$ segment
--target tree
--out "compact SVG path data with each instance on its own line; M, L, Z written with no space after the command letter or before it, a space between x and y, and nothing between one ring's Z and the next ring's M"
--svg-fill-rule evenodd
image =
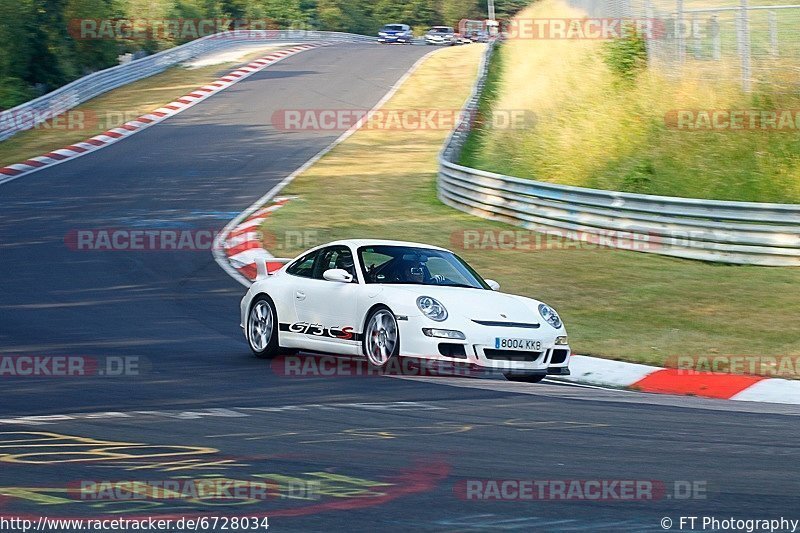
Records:
M341 31L345 29L344 24L344 14L337 0L319 0L316 9L316 19L320 27L334 31Z
M484 2L478 2L478 0L442 0L440 14L443 20L443 23L452 26L456 26L461 19L480 19L485 18L485 9L482 10L479 6L485 6Z
M79 29L80 19L112 19L115 14L111 3L107 0L67 0L65 8L65 18L70 29L68 38L72 48L72 61L77 71L81 75L116 64L120 49L118 42L113 38L91 39L82 38Z

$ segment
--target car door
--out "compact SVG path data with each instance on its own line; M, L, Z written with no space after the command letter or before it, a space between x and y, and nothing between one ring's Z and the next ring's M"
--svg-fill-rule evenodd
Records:
M313 250L298 259L288 266L286 270L288 287L285 295L286 300L281 307L286 309L285 313L279 312L279 323L281 342L283 346L294 348L306 348L304 342L306 338L303 328L297 326L301 321L297 315L297 309L295 303L298 292L302 294L306 290L305 286L312 277L314 270L314 265L320 250Z
M361 288L354 264L352 251L348 246L336 245L319 250L309 277L300 278L293 291L295 307L298 323L292 328L304 335L303 343L311 349L340 353L355 354L360 353L360 334L361 320L356 315L358 295ZM337 268L346 270L354 277L350 283L325 280L323 274L327 270Z

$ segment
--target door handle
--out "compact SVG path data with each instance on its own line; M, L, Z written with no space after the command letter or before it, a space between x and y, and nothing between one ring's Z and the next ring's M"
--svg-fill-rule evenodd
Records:
M306 296L305 292L301 291L296 291L295 295L298 300L304 300Z

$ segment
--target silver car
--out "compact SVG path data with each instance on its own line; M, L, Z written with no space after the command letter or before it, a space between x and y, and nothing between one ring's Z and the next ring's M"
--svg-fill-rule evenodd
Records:
M403 24L385 24L378 33L378 42L387 44L392 43L396 43L411 44L413 40L413 33L409 25Z
M428 30L428 31L425 35L425 42L429 45L454 45L459 43L454 28L445 26L434 26Z

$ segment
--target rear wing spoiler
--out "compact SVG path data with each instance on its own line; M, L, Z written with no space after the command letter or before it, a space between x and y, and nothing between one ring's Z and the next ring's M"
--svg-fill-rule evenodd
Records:
M291 258L273 258L271 257L266 259L260 259L256 260L256 271L257 269L256 281L266 278L279 270L292 260Z

